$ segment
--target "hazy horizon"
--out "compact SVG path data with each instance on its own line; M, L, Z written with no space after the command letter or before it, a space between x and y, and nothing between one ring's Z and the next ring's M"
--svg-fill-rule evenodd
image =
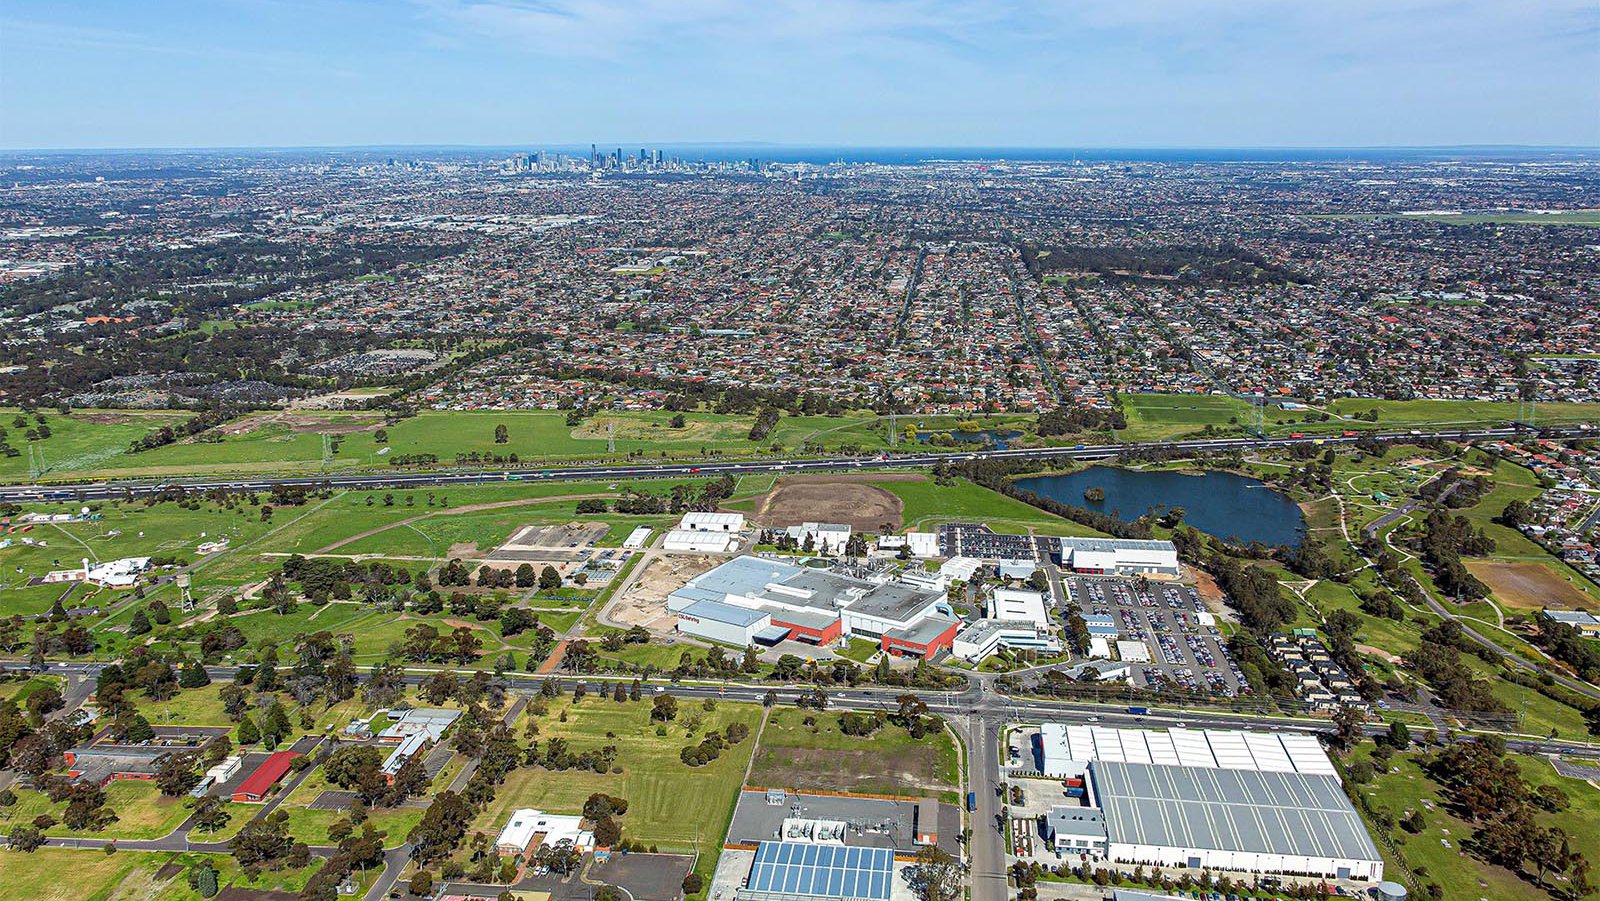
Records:
M701 144L823 147L1240 148L1595 147L1600 134L1600 7L1589 0L1552 0L1516 6L1484 0L1358 0L1332 5L1253 0L1086 0L1065 5L1037 0L776 0L758 5L726 0L329 0L235 0L225 3L13 0L0 19L0 147L11 150L514 146L585 145L603 134L692 135ZM645 137L627 143L684 146L687 142Z

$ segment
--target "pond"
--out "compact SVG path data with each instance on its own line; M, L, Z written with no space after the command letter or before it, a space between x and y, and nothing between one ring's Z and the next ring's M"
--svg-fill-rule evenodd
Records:
M1130 522L1153 508L1164 509L1180 506L1185 511L1184 522L1211 535L1243 543L1256 541L1269 545L1299 546L1305 525L1302 511L1294 501L1258 480L1226 472L1213 471L1197 474L1167 470L1143 471L1097 466L1070 474L1020 479L1018 486L1062 503L1105 513ZM1101 500L1088 500L1084 493L1094 488L1104 493Z

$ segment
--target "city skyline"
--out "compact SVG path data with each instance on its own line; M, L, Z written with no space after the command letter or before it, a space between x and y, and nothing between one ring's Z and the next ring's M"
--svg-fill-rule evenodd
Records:
M17 150L58 148L583 145L602 136L629 135L627 143L882 147L1159 148L1514 146L1600 146L1600 86L1589 75L1600 61L1600 9L1562 0L1514 10L1487 3L1342 4L1338 9L1290 8L1277 3L983 4L921 0L745 5L721 2L616 4L581 0L308 4L287 0L252 0L205 7L173 2L142 6L13 4L0 24L0 147Z

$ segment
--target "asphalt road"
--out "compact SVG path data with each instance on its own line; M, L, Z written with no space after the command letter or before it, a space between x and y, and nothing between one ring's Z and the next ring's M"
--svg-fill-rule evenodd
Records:
M1363 433L1359 436L1250 437L1039 448L1000 449L947 453L925 452L768 461L683 463L418 472L372 472L309 476L126 480L79 483L19 484L0 486L0 502L108 500L176 488L195 491L223 488L231 490L265 490L277 485L328 486L351 490L406 489L517 481L590 480L659 478L706 475L795 472L824 472L931 466L943 462L986 459L1050 459L1099 460L1131 452L1169 448L1192 452L1214 452L1313 444L1349 444L1364 438L1395 440L1430 438L1472 440L1510 437L1519 431L1509 426L1500 428L1435 431L1413 430ZM1596 434L1591 428L1550 428L1547 433L1571 437Z

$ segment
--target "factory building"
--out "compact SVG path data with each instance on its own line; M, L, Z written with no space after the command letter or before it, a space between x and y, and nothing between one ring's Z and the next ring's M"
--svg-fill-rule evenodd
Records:
M1059 538L1062 566L1076 573L1106 575L1142 575L1176 577L1181 573L1176 547L1169 541L1096 538L1068 538Z
M666 534L662 542L662 549L670 552L683 553L727 553L737 546L738 538L737 533L731 534L703 530L673 529Z
M1002 649L1034 651L1042 655L1054 655L1062 650L1061 642L1047 630L1042 630L1031 621L1013 621L985 619L968 624L957 633L952 642L952 655L969 662L980 662Z
M943 594L900 582L875 582L779 561L742 555L696 577L667 597L668 612L678 614L705 600L769 615L771 626L784 628L786 638L818 644L832 643L848 635L877 640L882 648L896 653L935 654L950 647L960 623L951 614ZM721 613L741 630L751 630L752 640L759 635L760 620Z
M806 522L799 525L791 526L786 529L786 534L804 548L808 539L812 549L821 554L837 554L843 552L852 534L851 526L845 524Z
M1081 803L1058 805L1046 819L1047 836L1057 849L1131 866L1224 870L1377 881L1384 875L1382 858L1344 792L1330 759L1315 738L1310 735L1179 729L1163 731L1046 724L1041 728L1039 754L1043 773L1066 780L1068 797L1081 798Z
M683 514L677 530L737 534L745 529L745 514L734 512L698 512L693 511Z
M1047 614L1044 594L1037 591L1006 588L995 588L990 606L988 618L997 620L1029 622L1039 629L1048 629L1050 622Z
M789 630L774 626L770 614L764 611L704 599L691 604L677 612L677 629L681 633L722 644L741 648L757 644L774 644L787 636Z

